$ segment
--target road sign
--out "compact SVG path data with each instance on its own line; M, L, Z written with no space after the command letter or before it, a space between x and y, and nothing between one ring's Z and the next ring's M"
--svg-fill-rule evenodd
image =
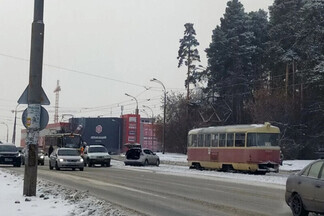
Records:
M31 116L27 116L27 110L28 108L25 109L22 115L22 121L23 125L27 128L31 128L29 127L33 126L33 119L40 117L40 128L38 129L43 130L47 125L49 120L49 116L47 110L41 106L41 109L40 116L37 116L37 113L35 109L35 116L32 111L31 114L32 112Z

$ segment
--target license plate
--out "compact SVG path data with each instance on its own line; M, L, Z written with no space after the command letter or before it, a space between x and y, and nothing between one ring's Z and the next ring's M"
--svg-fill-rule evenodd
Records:
M12 162L14 160L11 158L5 158L5 162Z

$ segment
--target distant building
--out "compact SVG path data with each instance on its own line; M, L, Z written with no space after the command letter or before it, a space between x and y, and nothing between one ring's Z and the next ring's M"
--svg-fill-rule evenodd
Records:
M122 126L123 124L122 119L118 118L71 118L70 121L71 127L73 132L81 134L83 141L88 145L101 145L105 146L110 153L114 154L119 152L119 147L121 146L122 138Z
M158 142L155 133L155 127L151 119L140 118L140 115L131 114L123 115L120 118L70 118L69 122L65 122L48 124L46 128L40 132L38 147L46 151L49 147L45 145L45 136L48 135L62 133L76 133L81 135L83 141L88 145L100 144L105 146L109 152L113 154L126 151L127 149L125 146L126 143L139 143L144 148L148 148L154 151L161 151L161 143ZM27 130L23 129L21 132L21 146L25 146L25 141L27 134Z

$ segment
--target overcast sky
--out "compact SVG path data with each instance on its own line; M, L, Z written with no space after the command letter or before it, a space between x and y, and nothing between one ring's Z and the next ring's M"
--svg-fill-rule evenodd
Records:
M54 91L58 79L62 90L59 99L59 114L61 120L62 114L72 114L77 117L120 116L121 112L121 106L124 106L124 114L133 113L136 105L135 101L124 95L127 93L137 98L140 110L145 105L151 107L155 115L160 113L162 89L158 83L150 82L153 77L163 82L168 91L185 92L184 83L186 76L185 68L177 69L178 59L179 39L183 37L185 23L189 22L193 23L197 34L197 39L200 43L199 49L202 65L206 65L206 55L204 51L210 44L213 29L218 25L225 11L227 0L50 0L45 2L44 14L45 34L44 48L43 87L51 102L51 106L44 106L49 112L51 122L53 122L55 99ZM0 95L0 122L6 123L9 128L9 142L12 137L14 114L10 111L15 109L18 99L28 84L31 29L33 14L34 0L0 0L0 72L1 76ZM267 10L274 0L241 0L247 12L262 9ZM6 128L5 124L0 124L0 140L6 140ZM18 113L18 131L16 144L20 142L21 113ZM146 109L148 113L140 112L142 116L152 115L151 111ZM25 109L26 105L19 105L18 110Z

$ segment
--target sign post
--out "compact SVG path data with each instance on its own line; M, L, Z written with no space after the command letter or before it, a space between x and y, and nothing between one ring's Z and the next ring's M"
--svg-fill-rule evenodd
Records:
M41 124L41 111L42 109L41 104L49 105L49 101L44 92L41 86L42 82L43 49L44 37L43 8L44 10L44 0L35 0L34 5L34 19L32 25L31 44L30 65L29 84L28 86L18 101L19 104L26 103L28 104L27 113L25 120L25 125L27 129L27 133L26 144L27 146L25 155L26 159L24 177L24 182L23 195L30 196L36 196L37 174L37 163L38 141Z

